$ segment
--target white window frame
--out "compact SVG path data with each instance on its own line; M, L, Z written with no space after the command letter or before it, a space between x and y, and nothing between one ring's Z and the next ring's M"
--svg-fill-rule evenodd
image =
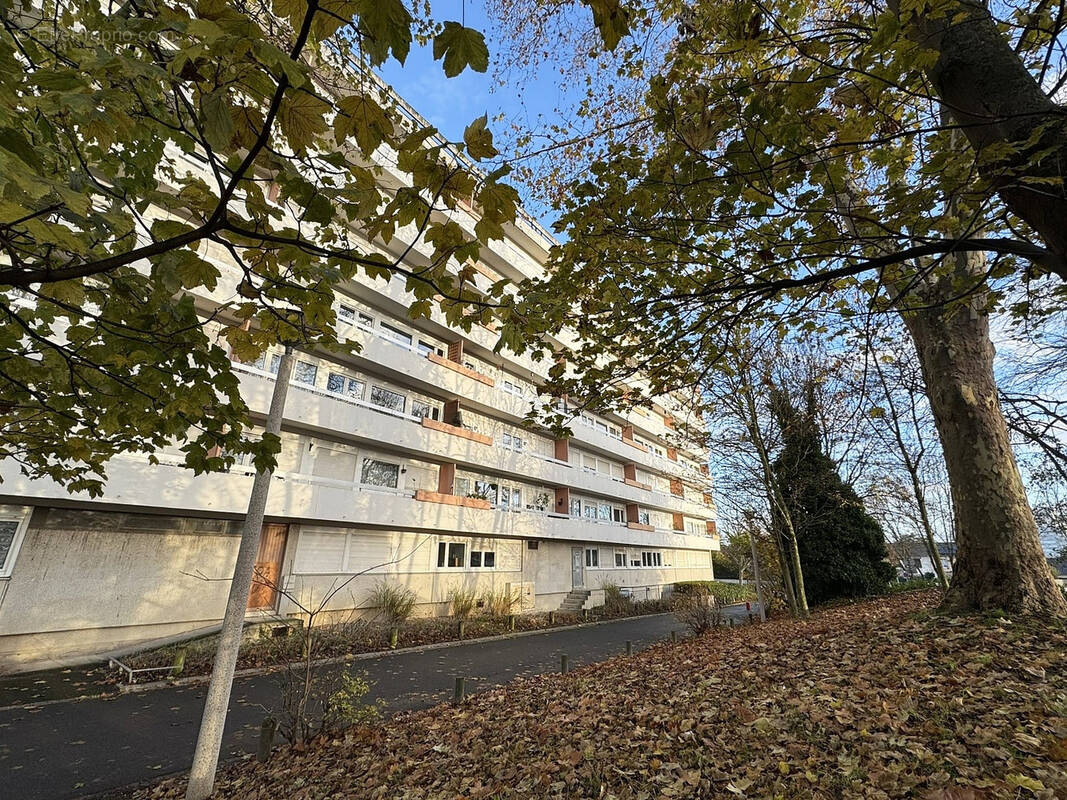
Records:
M467 564L469 569L482 571L489 570L496 570L496 550L482 549L476 550L472 548L468 550ZM476 552L478 556L479 563L477 566L472 563ZM490 566L485 563L487 556L491 557L493 562Z
M368 395L368 401L372 406L383 409L391 413L397 413L406 415L408 406L408 397L404 394L388 387L372 383L370 392ZM394 407L375 402L373 398L375 389L385 393L398 396L402 401L399 408Z
M455 570L463 570L470 569L469 564L469 554L471 550L468 542L464 541L444 540L439 540L436 564L436 569ZM453 547L463 548L463 556L457 560L461 563L453 566L448 563ZM442 548L444 548L443 553L444 558L442 560Z
M32 515L32 506L0 506L0 521L17 523L15 529L10 546L4 560L0 565L0 579L7 579L11 576Z
M599 559L599 548L585 548L584 559L585 557L585 566L588 568L600 568Z
M360 485L382 489L400 489L401 477L403 467L400 463L388 461L371 456L365 456L360 464L359 479ZM370 483L364 480L364 477L367 466L367 462L371 462L396 468L396 485L392 486Z
M627 551L623 550L614 550L614 564L615 568L620 568L624 569L628 567ZM621 558L621 564L619 563Z
M292 382L308 386L316 386L318 374L319 365L305 360L297 360L293 367ZM310 370L311 380L305 380L298 376L298 371L302 367Z

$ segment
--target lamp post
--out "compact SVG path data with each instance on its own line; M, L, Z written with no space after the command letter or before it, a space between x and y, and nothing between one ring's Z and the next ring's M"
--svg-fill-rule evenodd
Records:
M273 473L272 469L257 470L250 494L225 612L220 632L201 724L186 792L186 800L204 800L212 793L244 622L262 530L266 503ZM286 344L279 366L265 426L265 432L276 436L280 434L283 412L293 366L292 346Z

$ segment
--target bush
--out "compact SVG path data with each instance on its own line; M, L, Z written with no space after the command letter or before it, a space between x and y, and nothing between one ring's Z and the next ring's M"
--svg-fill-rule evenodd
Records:
M939 584L936 579L924 578L914 578L901 582L895 582L888 585L888 594L893 594L918 590L924 590L934 588L939 588Z
M413 590L399 585L391 584L383 580L375 585L368 598L368 604L379 609L379 613L383 614L390 626L398 626L410 618L414 610L417 600L417 596Z
M687 581L675 583L673 589L674 595L683 596L703 592L717 599L720 603L728 605L754 599L754 590L747 585L731 584L712 580L710 581Z
M447 598L452 616L458 620L467 620L471 615L475 607L477 600L477 594L473 588L461 587L453 587L448 590Z
M675 599L674 612L677 619L688 627L694 635L701 635L717 625L721 624L722 616L721 606L716 597L712 595L708 588L700 584L705 582L692 582L698 584L689 588Z
M616 584L609 582L605 582L602 586L604 593L604 610L610 613L624 613L632 610L633 606L631 598L623 594L621 588Z
M380 718L379 704L367 704L362 701L370 690L371 684L368 680L365 672L355 673L346 671L340 674L339 687L327 699L324 706L322 733L331 735L341 728L359 724L364 725L374 722Z
M511 615L519 604L520 598L518 593L509 592L506 588L498 591L487 591L482 598L483 606L487 615L491 617L502 618Z

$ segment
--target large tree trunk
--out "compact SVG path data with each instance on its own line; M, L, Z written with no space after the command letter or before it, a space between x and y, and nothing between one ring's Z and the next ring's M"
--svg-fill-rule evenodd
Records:
M980 158L993 147L1012 146L996 158L982 160L981 167L1011 211L1027 222L1040 236L1053 256L1044 265L1067 280L1067 186L1062 182L1067 169L1067 118L1064 107L1055 104L1039 85L981 0L958 0L943 7L943 13L933 14L917 6L913 15L903 20L913 41L938 53L938 59L925 71L943 103ZM900 15L900 0L888 0L889 8ZM1037 183L1027 183L1026 178L1039 179ZM1047 179L1059 179L1059 183L1049 183Z
M944 452L958 526L956 567L943 605L953 610L1002 609L1016 613L1067 615L1067 602L1056 586L1041 547L1038 531L1012 450L1008 431L999 403L993 368L994 351L989 336L989 318L978 309L984 297L980 294L971 307L958 303L943 306L930 301L929 307L902 313L913 337ZM944 288L942 302L951 298L951 282Z

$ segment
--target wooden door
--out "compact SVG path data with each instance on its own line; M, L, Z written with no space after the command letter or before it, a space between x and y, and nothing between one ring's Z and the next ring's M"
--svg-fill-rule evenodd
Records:
M283 524L265 524L262 529L251 590L248 602L248 609L253 610L274 609L278 598L278 588L281 577L282 564L287 538L288 526Z

